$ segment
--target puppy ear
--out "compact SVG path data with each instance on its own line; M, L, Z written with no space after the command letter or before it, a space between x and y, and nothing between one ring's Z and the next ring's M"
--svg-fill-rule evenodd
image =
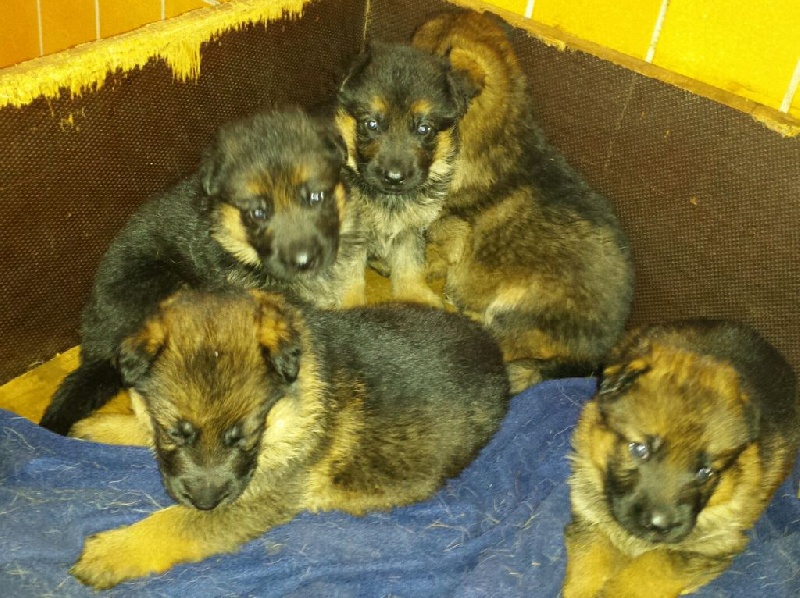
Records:
M605 399L615 398L632 385L635 380L640 376L650 371L651 367L650 363L645 359L640 357L624 363L611 365L604 368L598 387L598 397Z
M345 163L347 158L347 149L344 139L335 123L335 121L327 116L315 116L313 119L314 124L325 145L342 165Z
M225 179L225 174L228 164L226 157L227 153L223 151L226 135L227 127L223 125L218 131L212 143L204 152L200 168L200 177L203 190L207 196L214 196L219 194L222 190L222 184Z
M340 100L342 98L342 94L347 89L349 85L359 77L370 63L372 58L373 48L372 44L368 43L364 51L357 56L350 65L348 71L339 87Z
M300 334L300 329L302 322L299 310L287 303L281 295L259 291L250 291L258 306L256 321L258 338L266 361L285 382L290 383L297 379L299 372L302 353Z
M147 373L166 343L166 329L160 316L155 316L147 321L143 327L136 333L124 339L117 351L117 365L125 385L132 386Z
M479 80L471 73L450 66L447 75L447 79L451 95L455 101L460 115L466 112L469 102L482 91L483 82L482 75Z
M331 148L342 165L346 163L347 157L347 149L345 141L343 137L335 127L329 127L327 136L325 138L327 144Z

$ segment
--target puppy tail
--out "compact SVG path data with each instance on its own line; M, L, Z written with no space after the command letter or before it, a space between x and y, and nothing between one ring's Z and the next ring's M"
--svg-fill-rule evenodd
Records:
M512 394L516 394L527 388L544 380L574 377L586 377L598 375L600 368L599 364L580 361L521 359L508 362L506 366Z
M105 404L122 389L122 382L119 372L109 361L82 362L79 367L66 377L55 393L40 422L40 426L62 435L67 435L73 424L89 415L93 411Z

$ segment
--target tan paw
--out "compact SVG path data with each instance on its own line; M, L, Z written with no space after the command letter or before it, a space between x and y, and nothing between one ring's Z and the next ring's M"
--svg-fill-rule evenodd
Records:
M137 549L135 538L136 534L130 532L130 528L120 528L90 536L85 542L81 556L69 572L83 583L98 589L107 589L124 581L163 571L170 567L157 567L155 563L151 563L146 545Z
M121 445L148 446L151 440L151 434L147 427L134 415L110 414L95 414L74 424L69 433L71 437L102 443Z
M170 533L172 520L180 508L172 507L158 512L142 521L133 525L99 533L88 538L85 543L82 554L70 571L77 578L83 583L97 589L106 589L125 581L153 574L162 573L179 563L201 560L207 556L207 552L187 539Z

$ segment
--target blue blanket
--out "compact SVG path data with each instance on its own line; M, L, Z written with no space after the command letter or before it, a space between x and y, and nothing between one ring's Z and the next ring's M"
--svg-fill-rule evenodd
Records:
M238 553L175 568L163 575L123 584L107 593L112 596L405 597L558 597L566 560L562 532L570 514L567 487L569 438L581 406L596 386L591 378L545 382L515 397L503 428L470 467L427 502L357 519L340 513L305 514L245 545ZM88 534L134 522L170 501L163 490L153 458L146 449L113 447L58 437L7 411L0 413L0 596L96 596L67 573ZM795 498L800 468L796 468L752 533L752 542L727 573L697 594L706 597L800 597L800 502Z

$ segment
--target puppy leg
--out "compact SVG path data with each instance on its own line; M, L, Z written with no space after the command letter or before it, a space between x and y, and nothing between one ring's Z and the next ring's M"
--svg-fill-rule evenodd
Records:
M342 282L339 294L338 307L358 307L366 304L366 288L365 271L367 260L366 248L355 256L347 263L342 265L341 278Z
M563 588L563 598L592 598L599 596L604 585L618 567L624 562L625 558L611 543L604 534L591 530L588 525L580 523L572 523L567 526L565 537L567 552L567 563L565 580Z
M152 437L149 429L143 425L135 415L111 414L96 414L74 424L70 431L69 436L76 438L102 443L121 445L144 446L149 446Z
M101 443L138 446L150 446L153 438L153 431L151 421L142 398L134 389L130 389L127 395L132 413L121 413L109 412L104 408L93 415L74 424L70 431L69 436Z
M647 552L632 560L604 585L602 596L607 598L675 598L682 594L694 590L719 575L730 564L728 559L709 559L697 556L671 552L661 549L656 549Z
M436 221L427 232L427 271L426 276L429 281L444 278L449 268L459 262L465 250L471 229L467 222L455 217L443 217Z
M277 508L264 504L265 498L260 496L260 502L246 505L236 503L209 511L203 511L179 505L160 510L133 525L99 533L87 538L82 553L70 572L82 582L96 589L106 589L124 581L152 574L162 573L180 563L196 562L217 554L235 551L244 543L258 536L273 526L286 522L297 513L297 509Z
M404 232L395 239L392 245L390 257L391 269L391 282L392 294L395 299L422 303L442 308L444 304L442 300L427 284L425 278L425 247L424 238L417 230Z

